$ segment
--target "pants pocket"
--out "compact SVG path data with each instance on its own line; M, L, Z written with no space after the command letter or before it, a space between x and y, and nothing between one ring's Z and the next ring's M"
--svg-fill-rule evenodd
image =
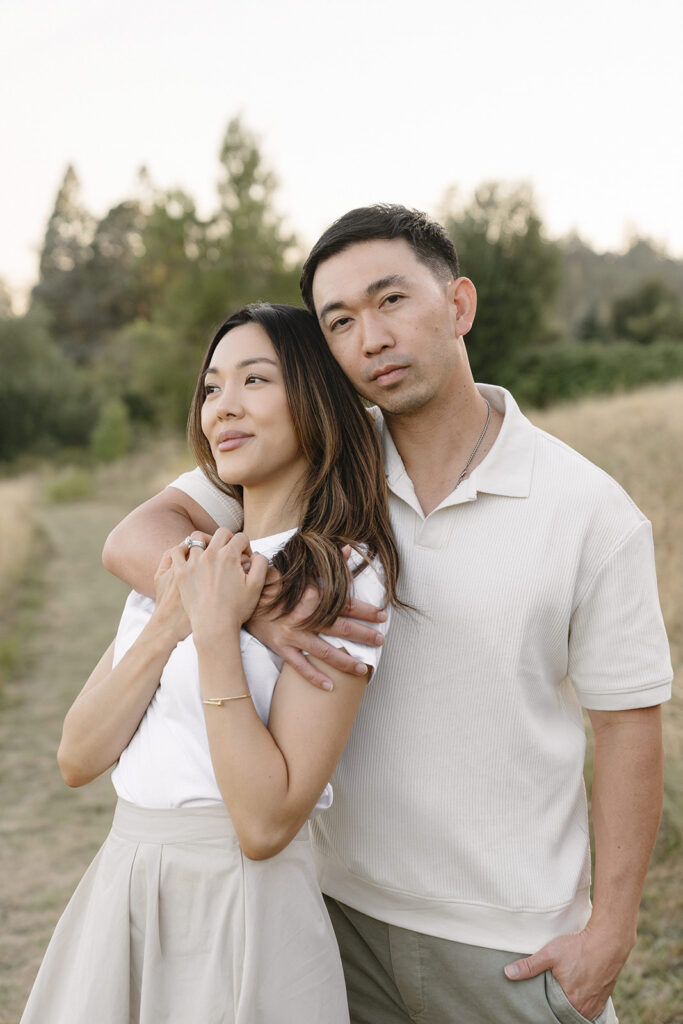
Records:
M600 1014L592 1020L585 1017L572 1005L559 982L550 971L545 971L545 988L547 1000L554 1015L561 1024L619 1024L610 998Z

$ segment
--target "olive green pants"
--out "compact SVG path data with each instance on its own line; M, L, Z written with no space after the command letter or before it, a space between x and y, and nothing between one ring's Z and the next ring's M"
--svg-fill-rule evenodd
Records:
M513 953L464 944L388 925L326 897L326 902L341 951L352 1024L559 1024L586 1024L586 1019L575 1010L550 972L527 981L511 982L503 974L504 966L526 953ZM596 1020L601 1024L618 1024L611 1000Z

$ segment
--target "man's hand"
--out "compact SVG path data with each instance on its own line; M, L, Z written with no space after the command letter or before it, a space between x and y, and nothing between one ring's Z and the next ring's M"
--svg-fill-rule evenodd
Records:
M307 660L304 652L345 673L363 675L367 674L367 666L362 662L358 662L344 651L328 643L317 634L300 628L300 624L314 611L319 601L319 594L316 587L308 586L297 607L287 615L277 619L277 611L261 611L259 604L254 615L245 625L249 632L277 654L311 684L326 690L333 690L332 681ZM344 639L379 647L384 641L383 634L362 623L386 622L386 613L372 605L350 598L343 610L344 614L326 629L327 634ZM270 568L263 593L270 595L279 578L278 572Z
M550 970L563 989L569 1001L580 1014L590 1020L596 1019L602 1011L615 986L619 974L629 954L631 947L615 946L614 937L591 931L590 921L586 928L578 933L561 936L553 940L532 956L515 961L504 968L507 978L514 981L525 980Z

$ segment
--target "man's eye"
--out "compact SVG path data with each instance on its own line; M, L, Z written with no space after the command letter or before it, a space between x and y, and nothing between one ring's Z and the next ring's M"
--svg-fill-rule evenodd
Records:
M331 324L330 330L334 331L338 329L347 326L351 322L351 318L347 317L340 317Z
M394 294L387 296L384 300L384 304L396 304L403 296L399 294Z

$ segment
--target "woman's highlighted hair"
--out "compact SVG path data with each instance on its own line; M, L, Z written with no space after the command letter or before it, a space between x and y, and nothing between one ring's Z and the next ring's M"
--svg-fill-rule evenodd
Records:
M240 501L242 489L221 482L209 443L201 429L201 411L204 400L204 375L217 345L232 329L252 322L264 328L280 360L289 408L301 449L308 463L303 492L301 526L272 562L281 574L281 587L273 602L283 615L295 607L309 582L317 584L321 593L320 604L304 625L317 630L329 625L340 615L348 596L351 577L341 550L345 544L361 550L368 558L378 558L384 570L387 602L397 602L398 555L389 520L387 490L377 432L364 405L330 353L315 318L303 309L277 304L256 304L239 309L220 326L206 352L189 414L188 435L199 465L217 487Z

